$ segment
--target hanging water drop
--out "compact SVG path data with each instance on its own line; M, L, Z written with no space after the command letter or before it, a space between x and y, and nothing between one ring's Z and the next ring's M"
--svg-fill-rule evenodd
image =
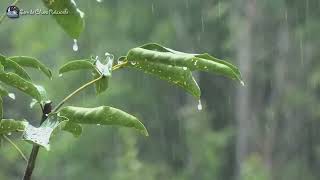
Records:
M76 39L72 40L74 41L73 47L73 51L78 51L78 47L77 40Z
M11 99L15 100L15 94L13 93L8 93L8 95Z
M154 4L152 2L151 11L152 9L152 14L154 14Z
M197 108L200 112L202 109L202 104L200 98L198 104Z

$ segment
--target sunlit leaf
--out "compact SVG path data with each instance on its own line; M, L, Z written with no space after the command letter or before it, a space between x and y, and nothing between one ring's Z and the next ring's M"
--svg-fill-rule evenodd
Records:
M76 4L74 0L43 0L43 1L45 5L49 10L49 11L53 13L54 11L59 12L64 12L68 14L54 14L53 16L57 22L64 30L68 35L74 39L80 38L79 37L84 28L84 12L80 11Z
M43 72L47 77L51 78L52 76L51 70L38 60L32 57L22 56L13 56L8 58L10 59L18 64L23 67L28 67L37 69Z
M200 89L191 72L188 68L184 68L176 66L169 66L164 64L148 62L140 61L142 62L134 62L128 63L128 66L139 70L144 72L148 74L154 75L162 79L172 83L181 87L191 94L192 95L198 98L200 98L201 93Z
M142 123L135 117L125 112L118 109L112 107L104 106L94 108L90 108L76 107L68 106L63 108L62 108L59 113L62 116L68 118L70 122L82 124L108 125L114 125L133 128L145 135L148 136L148 133L146 129Z
M25 93L29 95L33 98L41 102L41 95L35 85L28 81L27 81L16 74L11 72L6 73L2 72L0 72L0 81L8 85L16 88Z
M31 79L27 72L18 64L10 59L3 57L5 56L0 55L0 62L3 66L4 67L4 71L11 72L13 72L23 78L27 80L31 80Z
M26 127L28 126L28 122L24 120L23 121L19 121L11 119L4 119L0 120L0 134L7 134L13 132L21 132L25 131Z
M131 49L128 54L126 59L130 62L145 62L145 63L149 62L162 64L181 67L190 69L192 71L196 70L209 72L218 74L223 75L232 79L236 79L242 82L240 73L235 67L229 63L225 62L221 60L218 60L206 54L201 55L191 54L180 52L166 48L156 44L149 44L136 48Z
M95 66L92 61L89 60L89 59L86 59L82 60L76 60L70 61L63 65L59 70L59 74L61 74L72 71L81 70L90 70L92 71L96 70Z

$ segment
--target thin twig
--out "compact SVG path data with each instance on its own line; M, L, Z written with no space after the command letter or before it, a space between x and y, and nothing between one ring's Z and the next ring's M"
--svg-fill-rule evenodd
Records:
M8 141L19 153L26 162L28 162L28 160L22 151L10 138L5 135L3 135L4 139Z
M63 105L64 103L76 94L78 93L87 87L93 84L103 78L103 76L99 76L99 77L85 84L79 88L77 89L66 97L57 105L53 111L53 112L57 112Z

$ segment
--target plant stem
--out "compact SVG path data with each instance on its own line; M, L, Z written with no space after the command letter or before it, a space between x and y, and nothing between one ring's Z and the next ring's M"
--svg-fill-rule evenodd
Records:
M6 12L4 12L0 18L0 25L2 23L6 16ZM15 0L11 5L11 6L16 5L19 1L20 0Z
M4 139L8 141L20 154L25 161L28 162L28 161L26 157L22 151L10 138L5 135L3 135Z
M78 93L87 87L93 84L99 80L103 78L103 76L99 76L99 77L85 84L79 88L77 89L66 97L57 105L53 111L53 112L57 112L63 105L64 103L76 94Z
M29 158L26 170L24 176L23 180L30 180L35 166L36 160L39 150L40 146L35 144L34 144L30 155ZM40 125L46 120L48 116L46 115L49 114L52 110L52 106L50 101L43 106L42 112L42 116L41 120Z
M33 172L35 166L36 160L39 150L40 146L38 145L33 145L32 151L29 157L28 163L24 176L23 180L31 180L31 176ZM57 112L68 100L81 91L86 88L103 78L105 77L102 75L97 78L83 85L74 91L62 100L52 111L53 112ZM47 114L51 113L51 101L50 104L46 104L42 109L43 113L42 118L40 125L44 122L47 117ZM123 62L125 63L118 64L112 67L112 71L114 71L123 67L127 64L127 62ZM49 110L48 108L46 105L49 105Z

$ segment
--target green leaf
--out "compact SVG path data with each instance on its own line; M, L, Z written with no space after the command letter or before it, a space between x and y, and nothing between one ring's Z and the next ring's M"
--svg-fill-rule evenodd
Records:
M64 30L68 35L74 39L80 38L79 37L84 28L84 12L80 11L76 4L74 0L43 0L44 3L47 8L51 11L63 12L67 12L69 14L63 15L53 15L53 16L57 22Z
M48 78L52 78L52 75L51 70L38 60L32 57L22 56L13 56L8 58L15 62L19 65L23 67L29 67L37 69L43 72Z
M146 129L142 123L135 117L125 112L118 109L112 107L104 106L94 108L90 108L76 107L69 106L62 108L59 113L59 115L68 118L70 122L74 123L85 124L108 125L116 125L126 127L130 127L135 129L148 137L148 133Z
M0 72L0 81L8 85L16 88L25 93L29 95L33 98L40 102L41 102L41 95L35 85L28 81L27 81L16 74L15 73L7 72L9 73Z
M35 86L37 89L41 97L41 102L38 103L40 103L44 106L45 103L50 101L50 100L44 87L39 85L35 85Z
M86 60L76 60L70 61L62 66L59 70L59 74L61 74L72 71L79 70L96 70L95 66L94 66L93 62L92 62L88 59L84 59Z
M79 137L82 133L82 126L79 124L70 122L66 122L64 126L63 125L62 130L66 131L72 134L73 134L74 137Z
M189 69L175 66L170 66L163 64L158 63L146 62L143 61L141 62L128 63L128 66L139 70L144 72L148 74L154 75L162 79L172 83L181 87L191 94L192 95L198 98L200 98L201 93L200 89L191 72Z
M127 56L127 60L130 62L145 62L145 63L149 62L181 67L190 69L192 71L196 70L214 73L218 74L223 75L232 79L238 79L242 84L241 76L237 68L229 63L224 61L213 58L206 54L203 55L191 54L180 52L155 44L148 44L137 48L134 48L130 50Z
M25 131L26 127L28 126L28 122L24 120L23 121L19 121L11 119L4 119L0 120L0 134L7 134L12 132L16 132L20 131L21 132Z
M11 71L18 75L27 80L31 80L31 79L27 72L18 64L10 59L3 57L5 56L0 55L0 63L4 66L4 70L7 71Z
M97 94L100 94L107 90L109 83L109 77L103 76L105 77L101 77L103 78L99 80L95 83L95 89ZM96 72L93 72L93 78L96 79L100 77L101 75Z

